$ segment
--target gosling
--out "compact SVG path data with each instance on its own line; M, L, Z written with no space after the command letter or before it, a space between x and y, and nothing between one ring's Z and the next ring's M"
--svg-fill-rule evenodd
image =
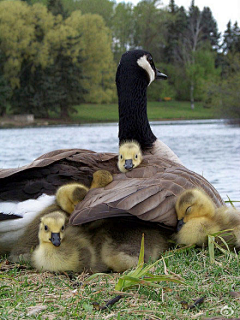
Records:
M124 173L129 171L136 167L141 163L143 158L141 149L139 144L137 141L133 140L134 141L127 141L121 144L119 148L118 165L119 170Z
M57 190L56 195L56 201L57 203L61 208L63 210L70 214L74 211L75 206L81 201L82 201L88 192L91 189L104 187L110 183L111 181L112 183L113 178L110 172L106 170L99 170L95 172L94 171L93 178L90 188L80 183L70 183L62 186Z
M82 272L85 268L90 269L90 263L93 263L91 256L92 255L90 243L83 233L81 236L80 228L68 226L66 225L68 220L67 216L61 211L54 211L41 217L38 236L39 240L39 244L33 252L31 258L31 265L39 271L62 272L67 271Z
M182 193L178 198L176 204L176 210L178 219L177 232L174 236L174 238L178 244L183 244L187 245L194 244L201 246L207 243L208 235L214 234L226 230L233 230L229 236L220 235L228 242L233 240L232 247L239 248L240 246L240 212L232 208L225 206L218 208L216 208L212 200L202 190L196 189L190 189Z

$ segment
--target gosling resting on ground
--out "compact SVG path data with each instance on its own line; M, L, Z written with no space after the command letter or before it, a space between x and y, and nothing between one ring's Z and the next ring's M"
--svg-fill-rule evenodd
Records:
M122 172L126 172L132 170L132 169L137 167L142 161L142 152L140 146L140 145L137 141L131 140L133 141L127 141L121 144L119 148L118 165L119 170Z
M40 271L45 271L58 272L69 271L82 272L85 266L88 270L91 263L93 263L91 259L92 255L90 243L84 234L79 233L78 227L66 227L67 217L62 211L54 211L42 217L40 223L38 236L39 240L39 244L33 252L31 258L31 265Z
M176 210L178 218L177 231L174 237L178 244L184 244L188 245L193 244L200 246L207 243L207 236L225 230L231 229L229 235L220 234L228 243L231 247L240 248L240 214L236 209L225 206L216 208L212 200L202 191L198 189L191 189L186 191L178 197L176 204Z
M83 270L91 272L106 272L111 271L118 272L122 272L137 265L140 248L142 233L145 233L145 259L146 263L150 259L155 260L159 258L161 252L168 249L167 235L162 232L158 227L152 224L121 219L106 219L81 226L66 226L67 217L62 211L54 211L42 217L39 228L39 244L34 251L31 258L31 262L33 267L40 271L47 271L56 272L71 271L82 272Z

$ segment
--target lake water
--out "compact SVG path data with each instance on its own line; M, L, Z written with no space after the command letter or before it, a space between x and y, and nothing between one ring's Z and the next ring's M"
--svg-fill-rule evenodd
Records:
M170 147L179 157L186 167L202 175L211 182L225 200L227 200L227 195L233 200L240 200L240 127L225 124L225 122L220 120L210 120L194 121L179 121L151 122L152 129L155 135ZM5 168L18 167L29 163L36 158L44 153L58 149L79 148L89 149L99 152L118 152L118 125L114 122L113 124L69 126L33 128L9 129L0 129L0 168Z

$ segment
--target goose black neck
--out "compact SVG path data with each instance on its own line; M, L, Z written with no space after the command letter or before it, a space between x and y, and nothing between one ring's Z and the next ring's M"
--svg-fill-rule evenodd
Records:
M144 78L144 80L138 77L134 79L129 79L121 79L121 81L117 81L117 86L119 106L119 143L120 143L126 140L137 140L143 150L151 148L153 144L156 140L156 137L153 133L150 126L147 115L147 93L148 79Z

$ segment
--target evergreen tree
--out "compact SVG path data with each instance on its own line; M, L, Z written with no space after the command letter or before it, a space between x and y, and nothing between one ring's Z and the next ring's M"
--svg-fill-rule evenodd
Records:
M55 16L60 15L63 17L64 20L67 16L67 12L64 8L61 0L48 0L47 2L47 6L48 10Z
M232 52L230 53L240 52L240 29L238 26L237 21L232 27L231 22L230 20L227 25L227 28L225 32L224 31L223 49L224 53L225 53Z

